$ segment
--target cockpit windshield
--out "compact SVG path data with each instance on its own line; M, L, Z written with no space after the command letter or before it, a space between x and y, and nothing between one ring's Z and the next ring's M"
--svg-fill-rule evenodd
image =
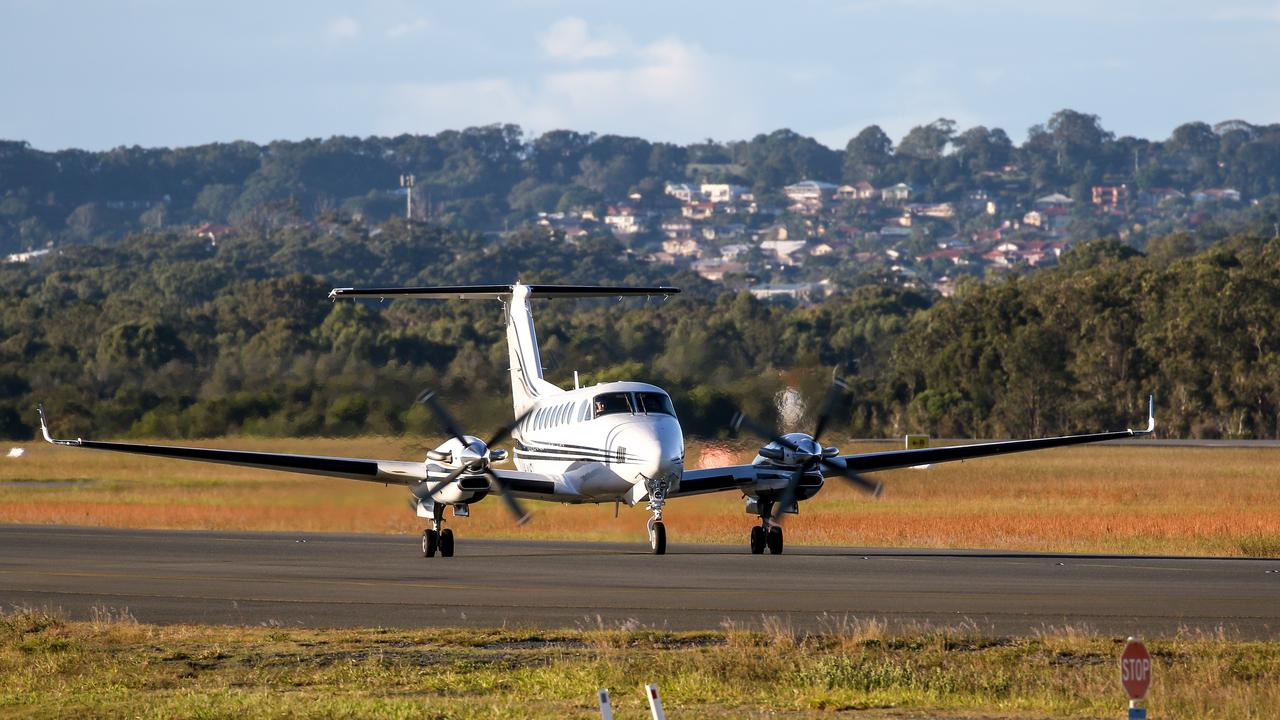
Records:
M675 416L674 408L670 399L666 394L653 392L635 392L638 409L642 412L649 414L663 414Z
M630 393L621 392L596 395L593 401L593 412L595 417L612 414L634 412L631 404Z

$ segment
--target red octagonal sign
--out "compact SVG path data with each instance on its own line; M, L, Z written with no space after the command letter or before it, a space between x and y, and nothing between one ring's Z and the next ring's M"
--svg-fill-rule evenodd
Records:
M1139 700L1144 698L1149 688L1151 681L1151 659L1145 646L1140 640L1129 638L1120 659L1121 681L1130 699Z

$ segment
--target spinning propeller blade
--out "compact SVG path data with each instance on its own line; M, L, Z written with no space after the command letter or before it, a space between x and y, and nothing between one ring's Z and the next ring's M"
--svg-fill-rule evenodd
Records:
M875 497L879 497L883 487L881 483L865 479L841 463L823 456L823 448L817 441L828 425L831 416L849 385L839 377L839 367L833 374L833 383L826 396L813 433L811 437L819 451L818 457L801 462L792 473L787 486L777 502L772 517L772 522L780 523L785 512L796 500L799 485L806 471L819 464ZM810 451L803 449L793 441L754 421L740 411L735 414L731 426L735 432L743 426L760 437L797 454L812 455Z
M514 429L530 413L526 411L499 429L485 445L486 458L482 469L478 471L486 474L518 524L523 525L529 520L530 516L511 493L505 481L489 467L488 452L492 446L506 439ZM434 390L423 390L416 400L430 408L453 438L465 447L469 446L453 417L436 401ZM467 465L462 464L444 479L427 488L427 483L421 483L410 491L420 500L428 497L455 480L468 469Z

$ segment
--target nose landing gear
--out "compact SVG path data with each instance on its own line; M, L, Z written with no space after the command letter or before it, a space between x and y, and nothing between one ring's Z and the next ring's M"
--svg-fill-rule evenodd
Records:
M646 508L652 512L652 516L648 523L648 536L652 554L657 555L665 555L666 547L666 539L665 526L662 520L662 513L669 484L668 480L647 480L650 500Z

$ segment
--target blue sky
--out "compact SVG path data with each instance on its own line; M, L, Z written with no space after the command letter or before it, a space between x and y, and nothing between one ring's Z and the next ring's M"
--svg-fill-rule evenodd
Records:
M1280 122L1280 0L1015 2L1003 0L848 0L844 2L585 2L534 0L453 3L398 0L288 2L121 0L0 0L0 138L26 140L39 148L187 145L220 141L431 132L493 122L516 122L533 134L558 127L681 142L740 139L785 126L839 148L866 124L878 123L897 140L911 127L940 117L1004 128L1019 143L1029 127L1065 107L1100 115L1106 129L1159 139L1183 121L1241 118L1258 123Z

